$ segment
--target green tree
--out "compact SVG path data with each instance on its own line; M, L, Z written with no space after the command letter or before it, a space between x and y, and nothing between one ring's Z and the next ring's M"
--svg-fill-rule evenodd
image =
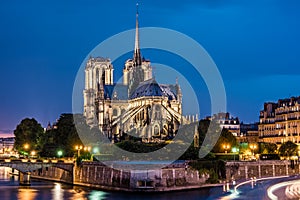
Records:
M74 123L74 116L76 115L70 114L62 114L59 119L57 123L57 125L56 136L54 140L56 144L58 144L59 147L63 148L66 156L73 156L74 154L74 146L77 145L83 145L83 144L79 136ZM82 118L81 123L85 123L83 116L81 114ZM75 116L79 118L79 114Z
M221 134L214 147L212 151L213 151L214 153L225 152L224 145L228 145L229 149L226 151L230 152L232 147L234 147L238 146L237 140L236 139L228 129L223 128Z
M57 149L58 149L57 144L54 143L54 139L56 135L56 130L47 130L44 135L42 139L43 146L40 152L40 156L45 157L55 157Z
M210 124L210 120L207 120L203 119L205 120L201 120L200 119L198 128L199 138L199 143L201 146L205 138L208 131L209 126Z
M264 142L260 143L260 153L263 154L272 154L276 153L277 149L277 145L274 143L267 143Z
M90 131L89 127L86 125L85 120L83 116L79 114L74 115L72 114L61 114L61 115L57 122L56 127L58 128L50 130L46 132L43 139L44 143L44 145L41 154L43 156L56 156L59 149L63 151L64 152L64 156L71 157L74 155L75 151L74 147L76 146L74 145L83 145L82 141L77 132L77 128L74 123L74 119L76 116L76 123L78 124L78 128L81 129L85 129L81 131L85 131L88 136L88 131Z
M179 160L196 160L198 159L199 149L200 148L194 147L193 142L189 147L184 153L184 154L180 156Z
M213 153L216 151L212 151L215 145L219 139L221 135L220 133L221 131L220 124L215 120L201 120L199 123L199 129L198 127L199 135L199 143L201 146L201 151L205 151L206 153L213 152Z
M286 157L292 156L297 154L297 151L298 145L290 141L288 141L284 143L280 146L279 150L278 150L280 155L283 156L288 156Z
M22 151L38 150L39 151L42 147L43 146L42 142L42 138L44 134L44 131L42 127L34 118L30 119L28 118L24 118L19 125L18 124L15 130L14 129L15 141L14 146L19 152ZM27 147L25 147L25 144L27 144Z

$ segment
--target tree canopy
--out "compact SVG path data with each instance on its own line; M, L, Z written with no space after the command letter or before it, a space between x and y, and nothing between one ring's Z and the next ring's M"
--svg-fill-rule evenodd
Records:
M230 152L233 147L237 147L238 145L237 141L235 137L228 129L223 128L221 132L221 134L214 147L212 151L215 153L225 152L226 151ZM227 147L227 149L224 148L224 145L228 146Z
M292 156L297 154L297 151L298 145L290 141L288 141L284 143L280 146L279 150L278 150L280 155L283 156L288 156L286 157Z
M267 143L264 142L260 143L260 153L265 154L272 154L276 153L277 149L277 145L274 143Z
M82 122L82 126L86 125L87 126L85 123L84 117L81 115L65 114L61 114L61 115L56 124L56 128L51 129L46 132L43 139L44 143L43 150L42 148L41 155L44 156L56 156L57 151L59 150L63 151L63 155L65 156L72 157L75 152L75 148L74 150L75 145L83 145L83 144L77 132L77 130L74 123L74 117L78 117L77 118L78 121ZM89 130L88 126L86 130Z
M42 147L42 139L44 134L44 130L40 124L33 118L32 119L26 118L19 123L14 131L15 139L14 147L19 151L21 151L40 150Z

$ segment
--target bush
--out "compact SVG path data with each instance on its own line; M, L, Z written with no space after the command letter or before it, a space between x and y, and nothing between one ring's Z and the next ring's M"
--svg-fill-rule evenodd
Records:
M203 161L197 160L199 161L193 161L189 163L189 166L194 169L199 171L199 175L201 174L208 173L209 175L208 183L217 183L219 179L223 179L226 178L226 169L225 162L221 160L210 161L206 160L201 160Z
M209 177L207 181L205 182L209 183L214 184L219 182L218 174L216 173L214 169L210 169L209 172Z

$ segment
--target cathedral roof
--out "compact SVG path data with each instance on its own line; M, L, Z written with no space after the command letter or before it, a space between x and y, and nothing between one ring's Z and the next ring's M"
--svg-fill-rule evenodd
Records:
M161 89L162 89L164 94L169 97L167 98L170 100L176 100L177 98L177 89L176 85L172 85L168 84L169 85L164 84L160 84Z
M168 97L169 100L176 100L177 98L175 85L167 85L163 84L161 85L157 83L155 79L151 79L141 82L134 92L131 94L130 99L139 98L139 97L154 96L160 97L165 96L163 97Z
M162 90L159 85L155 80L156 79L151 79L141 82L134 92L131 94L130 98L132 99L145 96L163 96L163 94Z
M114 84L112 85L104 85L104 95L105 99L109 98L110 99L127 100L128 100L128 87L127 85L119 84Z

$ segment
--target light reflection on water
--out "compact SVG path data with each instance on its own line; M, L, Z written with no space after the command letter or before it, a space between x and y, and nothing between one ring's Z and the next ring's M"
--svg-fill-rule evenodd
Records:
M61 188L61 184L59 183L54 183L55 185L53 189L51 190L52 198L54 200L60 200L64 198L62 189Z
M32 200L36 199L37 194L37 190L29 188L21 188L17 190L19 191L18 192L17 194L18 200Z
M103 200L107 198L107 193L102 191L94 191L96 190L92 191L91 192L89 195L89 199L92 200Z
M95 190L89 190L88 188L76 187L60 183L56 183L36 180L32 179L31 182L32 186L19 186L18 175L17 169L13 171L11 168L4 167L0 167L0 199L7 200L37 200L41 199L54 200L62 200L67 199L74 200L72 199L80 200L84 200L88 199L95 200L100 200L107 199L109 193L101 191Z

